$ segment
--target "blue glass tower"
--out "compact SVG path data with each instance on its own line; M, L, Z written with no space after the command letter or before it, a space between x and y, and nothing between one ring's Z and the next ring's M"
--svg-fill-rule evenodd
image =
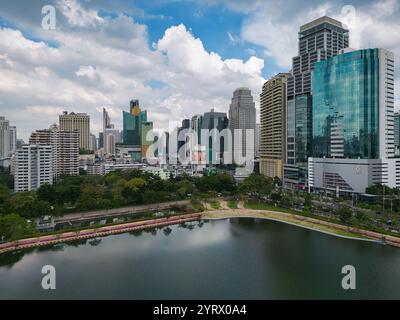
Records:
M313 78L313 115L312 119L313 135L313 157L329 157L363 159L376 159L380 158L379 148L379 49L367 49L345 53L315 64Z

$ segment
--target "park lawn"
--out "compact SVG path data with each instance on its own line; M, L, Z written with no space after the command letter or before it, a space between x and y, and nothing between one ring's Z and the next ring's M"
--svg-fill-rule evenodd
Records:
M227 202L229 208L232 209L238 209L238 202L233 200Z
M217 210L221 209L221 206L219 202L217 201L210 201L210 205L213 209Z
M244 204L244 207L247 209L258 210L264 210L281 212L293 214L302 214L294 210L285 208L277 207L276 207L273 205L266 203L250 203L248 202Z

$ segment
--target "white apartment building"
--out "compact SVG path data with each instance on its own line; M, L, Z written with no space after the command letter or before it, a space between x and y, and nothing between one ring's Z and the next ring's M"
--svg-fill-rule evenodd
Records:
M30 138L29 143L35 145L49 145L52 147L53 159L53 173L56 178L62 175L67 175L72 176L79 175L79 133L76 131L60 131L57 126L53 125L50 129L38 130L32 133Z
M53 170L52 147L49 145L26 145L16 151L15 158L15 178L14 186L15 192L32 191L36 190L45 184L53 184Z

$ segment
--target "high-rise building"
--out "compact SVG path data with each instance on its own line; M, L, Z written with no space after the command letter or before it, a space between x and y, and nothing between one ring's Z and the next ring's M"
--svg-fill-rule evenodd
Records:
M2 160L6 159L10 157L10 126L9 121L4 118L6 117L0 116L0 160Z
M200 146L201 144L201 132L203 117L203 115L196 115L192 117L191 122L191 128L196 134L197 138L197 142Z
M141 129L142 117L143 115L139 106L139 100L131 100L130 103L130 113L123 111L123 144L127 145L140 146L141 144Z
M229 111L229 128L232 134L232 151L235 159L239 159L247 154L247 147L251 153L250 157L253 159L255 154L254 147L254 140L253 143L253 147L248 146L246 142L247 138L247 130L252 130L253 137L255 137L256 117L256 113L255 104L250 89L243 87L237 89L234 91ZM235 131L241 132L241 139L237 141L235 138Z
M143 121L141 130L142 142L141 140L142 159L146 159L147 157L147 152L149 148L154 142L153 123L154 122L147 121Z
M395 152L396 156L399 156L400 154L400 113L398 112L394 114L394 140Z
M185 146L186 150L184 152L185 155L188 156L190 151L190 145L188 145L189 139L188 135L191 124L189 119L184 119L182 120L182 124L181 126L177 128L177 135L178 139L177 143L178 153L180 152L182 147Z
M115 156L116 152L116 144L121 142L121 135L119 130L115 129L114 124L111 124L111 119L106 109L104 107L103 109L103 132L101 136L103 146L105 154L108 156Z
M150 145L153 144L154 138L151 133L153 129L153 123L147 119L147 110L141 111L139 104L139 100L130 100L130 113L123 111L123 130L122 137L123 143L119 145L117 149L122 150L122 154L128 153L132 158L135 161L139 162L146 158L147 151Z
M395 159L394 136L394 54L384 49L366 49L347 52L315 64L313 87L313 149L312 156L309 160L309 182L311 187L334 191L365 193L365 188L373 184L384 184L394 188L400 186L400 179L398 175L400 168L400 159Z
M10 153L13 154L14 154L17 148L17 128L14 126L10 126Z
M64 175L74 176L79 174L79 133L76 131L63 131L58 129L57 125L52 125L50 129L38 130L32 133L29 142L30 145L40 145L51 146L53 166L52 170L54 177L58 177Z
M92 151L97 151L98 147L97 149L97 139L95 135L94 134L90 134L89 149Z
M104 133L102 132L99 133L98 142L98 149L104 148Z
M220 133L224 130L228 128L229 121L226 113L219 112L215 112L213 108L211 111L205 113L202 120L202 124L201 143L205 146L207 161L211 164L221 164L224 157L225 147L225 137Z
M315 63L336 55L343 49L349 47L349 32L342 23L329 17L324 16L300 27L299 37L298 56L293 58L292 76L287 80L287 131L286 136L287 142L286 151L287 149L286 163L284 167L284 184L288 186L303 187L307 186L307 159L311 156L312 148L312 98L311 94L312 82L312 73Z
M79 148L86 151L90 151L90 116L84 113L75 113L73 112L69 113L65 111L62 115L59 116L59 126L61 131L77 131L79 134Z
M260 173L269 177L279 177L281 180L283 176L283 166L285 162L286 154L286 83L291 74L285 73L280 73L269 80L263 85L262 92L260 96L260 116L261 122L260 145ZM292 144L290 147L295 148Z
M15 192L32 191L36 190L45 184L53 184L53 169L52 146L48 145L26 145L16 151L15 158L15 167L14 188Z

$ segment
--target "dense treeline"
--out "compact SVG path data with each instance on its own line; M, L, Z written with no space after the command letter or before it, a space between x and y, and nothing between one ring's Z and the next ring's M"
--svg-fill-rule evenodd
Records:
M49 214L54 215L60 215L70 212L113 208L132 205L146 204L186 199L194 194L211 192L227 194L234 194L237 190L236 182L230 175L222 174L197 178L186 176L176 179L162 180L158 176L138 170L115 171L105 176L90 176L86 175L62 177L53 185L44 185L35 192L24 192L13 194L9 184L0 183L0 215L15 213L22 217L29 219Z
M51 215L55 216L73 212L106 209L135 205L181 200L196 197L208 197L218 195L257 194L261 195L268 194L274 195L274 180L258 175L252 175L242 183L238 185L233 177L227 174L218 174L201 177L195 177L183 176L176 179L162 180L158 176L138 170L116 171L104 176L90 176L86 175L61 177L52 185L44 185L35 192L12 193L13 177L5 170L1 170L0 175L0 236L7 240L16 239L33 232L33 224L27 224L27 219L31 220L44 215Z

